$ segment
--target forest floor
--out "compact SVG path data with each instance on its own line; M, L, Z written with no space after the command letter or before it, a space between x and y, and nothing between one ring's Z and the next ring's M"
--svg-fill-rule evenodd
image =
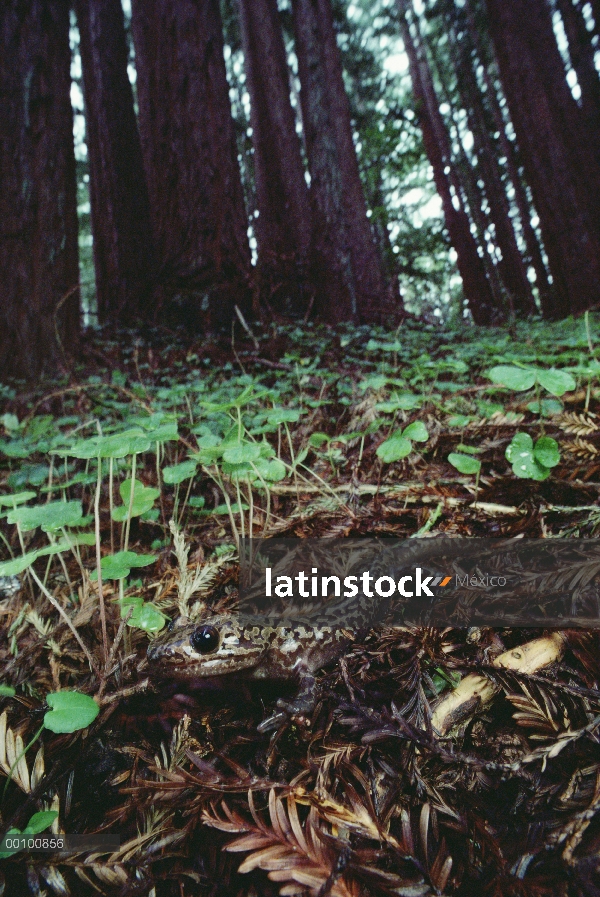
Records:
M79 366L30 392L16 385L1 387L0 446L0 712L1 828L49 839L65 832L119 835L120 848L98 851L1 854L4 894L142 895L400 895L600 895L600 638L597 630L379 627L318 675L320 699L306 730L291 722L275 739L256 730L281 695L273 686L193 690L151 677L146 658L147 643L172 619L230 605L237 595L239 538L451 535L572 539L597 537L600 518L600 331L597 317L557 323L517 325L517 331L468 328L454 331L412 320L392 334L368 327L274 326L226 340L186 343L171 334L87 338ZM495 661L510 649L543 644L545 661L508 669ZM433 727L437 705L451 698L462 711ZM66 691L83 696L61 707L54 695Z

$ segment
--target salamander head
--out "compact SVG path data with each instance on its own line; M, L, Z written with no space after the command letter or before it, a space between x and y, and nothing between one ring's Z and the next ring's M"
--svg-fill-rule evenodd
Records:
M148 661L163 673L179 678L189 678L218 676L258 666L269 647L269 637L275 631L256 625L241 625L237 618L225 615L215 615L200 622L192 623L188 621L182 622L150 644L147 653Z

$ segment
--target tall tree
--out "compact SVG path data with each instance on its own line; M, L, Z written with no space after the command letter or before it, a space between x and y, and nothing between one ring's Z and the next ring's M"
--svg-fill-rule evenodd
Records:
M101 322L118 322L131 325L152 315L152 258L150 213L139 137L134 109L132 90L127 71L128 55L123 12L120 0L76 0L86 113L86 138L90 170L91 213L98 316Z
M596 48L592 45L591 34L587 28L583 12L584 0L557 0L557 7L564 25L568 41L569 56L581 91L581 108L587 124L588 138L593 144L596 155L600 158L600 78L595 62Z
M431 77L425 58L421 56L412 36L408 17L410 0L398 0L402 36L408 58L414 97L427 155L432 166L436 185L441 200L447 232L457 255L457 266L463 282L463 292L475 324L491 324L501 312L497 307L486 273L484 263L478 252L477 245L472 233L470 219L461 202L461 190L454 173L449 138L440 112Z
M474 144L473 148L477 158L477 169L482 181L489 208L489 216L494 227L494 240L501 254L498 268L502 284L508 294L510 310L524 316L535 312L535 303L528 278L524 259L519 249L513 221L510 215L510 205L498 160L500 155L493 139L493 119L489 121L475 73L478 62L469 43L467 34L460 31L460 25L451 17L445 17L449 30L453 57L456 68L458 87L467 116Z
M247 309L250 297L250 258L245 211L223 53L223 34L218 0L132 0L132 20L136 58L140 127L163 299L174 315L179 302L179 316L189 327L204 328L231 322L234 304Z
M36 378L42 371L55 370L66 349L75 346L79 330L78 255L75 167L70 92L69 4L63 0L5 0L0 11L0 260L0 374Z
M505 94L537 211L551 272L559 298L560 314L577 313L598 303L598 285L600 281L600 166L587 139L587 125L568 87L546 0L528 0L526 20L521 0L487 0L490 29L494 44Z
M594 21L594 32L598 35L600 35L600 0L589 0L591 8Z
M286 52L276 0L239 0L239 6L247 87L250 94L255 186L259 216L254 222L258 247L259 290L272 307L280 311L297 311L305 309L310 295L309 275L311 240L311 216L309 192L304 173L294 111L291 104Z
M515 143L508 139L506 125L498 95L499 85L493 52L487 54L480 30L476 25L471 9L467 5L464 9L465 20L471 43L476 51L485 88L484 98L492 116L502 155L505 159L511 186L514 192L514 200L519 213L521 228L529 261L535 271L537 288L542 312L546 317L554 317L558 310L556 306L557 298L549 280L539 241L532 224L533 211L520 172L520 168Z
M301 106L311 183L314 223L318 311L335 320L390 321L390 315L401 311L398 303L395 309L387 296L381 265L369 220L358 166L348 99L344 88L342 68L333 21L330 0L292 0L296 49L301 87Z

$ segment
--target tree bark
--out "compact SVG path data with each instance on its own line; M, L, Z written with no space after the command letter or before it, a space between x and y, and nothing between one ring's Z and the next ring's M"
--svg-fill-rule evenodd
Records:
M79 284L75 166L70 88L69 4L62 0L4 0L0 14L0 270L0 376L18 376L32 379L50 370L54 372L68 350L75 348L79 331Z
M576 74L581 91L581 108L587 124L588 138L593 145L596 157L600 159L600 79L595 63L595 51L591 39L592 35L587 29L582 10L583 3L575 3L571 0L557 0L557 6L564 25L568 41L570 59Z
M231 323L235 304L248 311L250 300L250 257L247 234L248 222L244 203L223 53L223 35L218 0L132 0L132 21L136 58L140 129L149 192L165 320L198 330L218 327Z
M592 15L594 20L594 29L596 34L600 35L600 0L589 0L592 11Z
M507 102L521 151L527 179L531 187L551 272L559 298L558 307L561 315L580 312L597 304L600 279L600 167L586 138L586 129L582 114L574 100L566 81L564 67L553 31L549 9L544 0L528 0L526 23L521 0L487 0L490 27Z
M511 311L519 315L529 315L535 312L536 308L524 261L519 249L510 212L510 206L498 163L499 152L492 140L473 66L472 50L460 39L451 23L450 29L459 87L473 137L478 169L481 174L490 212L490 218L495 230L495 240L501 256L498 266L500 277L509 299Z
M90 170L91 215L98 315L100 322L133 325L141 319L150 319L154 310L152 300L152 263L153 259L149 204L139 137L133 103L133 95L127 71L128 53L121 0L76 0L86 115L86 137Z
M398 0L402 36L408 58L414 98L423 135L425 150L433 170L437 190L441 198L446 228L452 245L457 253L457 266L462 279L464 296L475 323L481 325L491 324L502 310L495 309L495 301L486 275L484 263L478 252L476 243L470 228L470 221L460 201L460 193L455 183L454 195L451 187L452 163L447 132L435 99L428 71L424 73L425 61L420 58L411 34L409 23L406 17L408 9L406 0Z
M320 313L333 320L391 321L401 310L401 306L392 307L386 294L385 282L367 213L353 137L349 103L344 87L341 62L333 22L330 0L294 0L292 5L296 48L301 86L301 105L311 184L315 245L315 265L318 288L316 307Z
M285 313L304 312L310 299L311 290L309 280L311 237L311 213L309 192L304 173L295 115L291 105L286 53L276 0L239 0L239 7L247 87L250 94L254 169L257 203L259 215L254 221L258 250L259 291L274 310Z
M539 241L532 224L532 209L520 175L515 147L506 134L506 126L498 98L497 87L490 74L490 62L484 48L470 8L466 6L464 10L469 35L481 62L483 79L486 87L485 97L492 115L503 155L506 160L507 169L515 194L515 202L519 212L522 232L530 262L536 274L536 281L542 313L546 317L554 317L557 311L555 291L550 284Z

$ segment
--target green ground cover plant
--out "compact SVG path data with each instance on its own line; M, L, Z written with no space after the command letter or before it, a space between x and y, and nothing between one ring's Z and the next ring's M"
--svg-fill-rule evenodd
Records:
M166 838L190 852L212 827L236 834L255 831L254 847L278 847L310 809L315 840L344 825L357 836L352 855L357 877L380 893L440 893L441 869L453 857L452 887L458 892L501 868L471 833L474 821L455 806L443 776L473 768L492 778L516 756L495 740L521 734L512 806L514 826L525 825L526 768L535 768L537 787L568 780L578 769L588 791L597 766L591 741L581 740L582 757L557 749L600 714L600 705L590 683L600 676L591 633L572 638L564 693L543 676L534 684L507 675L499 681L505 704L456 734L443 771L426 723L431 703L452 690L487 658L488 636L421 631L375 635L350 655L344 672L323 673L329 693L311 727L313 766L307 765L304 735L292 726L275 745L255 731L273 694L236 701L190 697L194 710L186 717L173 696L147 680L146 647L172 620L229 607L236 596L239 540L243 537L452 534L598 537L600 448L598 365L589 342L598 322L591 319L517 326L517 339L499 329L462 328L443 332L433 323L408 320L393 334L379 328L279 325L255 329L254 341L187 343L166 333L155 344L130 335L95 341L85 364L31 392L18 382L2 388L0 423L0 604L3 635L0 657L0 769L7 780L0 813L4 824L21 833L55 817L74 831L95 830L103 818L122 833L122 852L85 871L86 857L50 862L54 875L72 889L73 872L108 893L132 893L131 856L151 883L160 870L150 846ZM400 799L404 842L395 821L371 806L360 759L367 747L379 775L400 777L408 797ZM486 838L501 850L513 843L498 822L492 790L480 791L477 820L496 820ZM291 849L324 885L338 853L318 855L300 843ZM377 724L348 709L348 681L376 702ZM393 720L420 773L416 780L385 741ZM271 793L269 810L259 812L247 797L248 788ZM240 871L270 867L240 842L248 856ZM527 635L513 629L499 635L506 647L522 643ZM382 850L381 873L368 873L367 853ZM192 791L183 822L177 814L184 784ZM444 806L460 820L454 833L442 823ZM58 771L74 776L68 805ZM424 825L431 861L418 861ZM99 774L86 779L79 757ZM171 868L191 872L180 855ZM231 792L226 810L216 799ZM146 813L139 817L130 795Z

